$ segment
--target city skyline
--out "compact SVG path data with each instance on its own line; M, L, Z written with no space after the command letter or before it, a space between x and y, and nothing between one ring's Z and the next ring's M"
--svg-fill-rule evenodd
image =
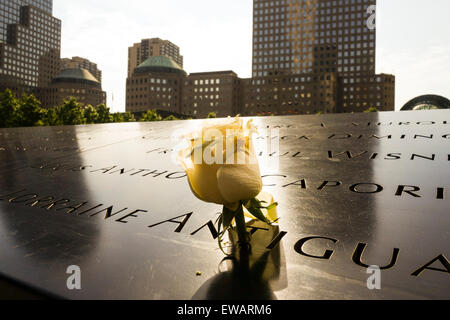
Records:
M169 40L179 46L185 59L185 70L189 73L225 70L233 70L242 78L250 77L252 65L252 22L253 0L228 2L199 0L192 3L186 3L174 0L160 3L137 0L127 4L127 8L122 8L122 1L107 2L98 1L94 3L83 0L71 3L54 0L54 16L62 20L62 57L78 55L97 63L104 74L104 89L108 94L108 103L113 111L123 111L125 107L125 84L127 72L127 48L142 39L157 37ZM377 21L377 39L376 72L394 74L397 80L396 101L396 109L399 110L404 103L421 94L432 93L449 97L450 65L446 58L450 55L450 45L442 41L450 31L450 23L445 20L445 8L450 8L450 4L440 0L425 5L419 1L409 1L399 0L394 3L386 0L378 0ZM123 21L119 25L114 21Z

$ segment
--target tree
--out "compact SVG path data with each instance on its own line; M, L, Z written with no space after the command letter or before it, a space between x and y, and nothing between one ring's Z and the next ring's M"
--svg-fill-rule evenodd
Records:
M86 121L87 124L92 124L97 123L99 116L98 112L97 111L93 106L89 105L85 107L84 114Z
M162 117L158 114L156 110L149 110L145 113L143 113L139 121L141 122L158 121L162 121Z
M375 107L371 106L371 107L363 112L367 113L374 112L378 112L378 111Z
M10 89L6 89L3 93L0 94L0 127L11 127L16 126L16 113L19 106L19 102L15 95Z
M51 108L46 110L43 116L43 124L46 126L53 126L62 125L62 123L58 116L58 110L55 108Z
M214 112L210 112L207 117L209 119L213 118L217 118L217 114Z
M112 120L113 118L112 122L117 123L119 123L124 122L124 118L122 113L118 112L113 114L112 115Z
M97 106L97 108L98 118L96 123L109 123L113 122L113 118L111 114L110 115L110 110L105 104L101 104Z
M57 112L59 119L63 125L74 125L85 124L86 120L84 116L84 110L74 97L71 97L67 100L65 100L62 106L57 107Z
M32 94L28 95L24 93L20 102L19 103L16 115L16 126L34 126L38 124L43 124L43 119L45 114L45 110L41 106L41 102Z
M123 118L123 122L135 122L136 120L134 116L131 112L126 112L122 114Z

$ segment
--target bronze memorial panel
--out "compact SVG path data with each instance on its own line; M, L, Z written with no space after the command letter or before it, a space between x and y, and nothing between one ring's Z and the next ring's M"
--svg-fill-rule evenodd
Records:
M178 133L198 128L202 121L186 121L38 128L0 129L0 274L5 278L62 298L79 299L214 299L215 289L233 285L233 274L214 238L214 222L222 207L201 202L191 192L184 171L174 160ZM282 299L450 299L449 259L450 255L450 113L445 110L434 111L254 118L260 132L255 137L265 192L270 192L278 203L279 227L272 229L251 229L269 258L262 265L261 280L267 298ZM77 266L81 271L81 290L69 290L67 283L69 266ZM381 290L370 290L367 284L371 265L380 266Z

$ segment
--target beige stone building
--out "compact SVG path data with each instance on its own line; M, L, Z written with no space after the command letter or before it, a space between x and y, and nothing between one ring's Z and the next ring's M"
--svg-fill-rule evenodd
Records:
M215 72L191 73L184 82L182 97L182 113L196 118L206 118L212 111L219 117L226 117L230 115L237 115L240 111L240 80L235 72L231 71L219 71Z
M80 68L73 69L66 69L61 72L54 78L47 88L40 89L40 97L43 107L50 108L61 105L67 98L72 97L76 98L78 102L84 105L89 105L96 106L102 103L106 103L106 93L102 91L101 84L88 70Z
M377 74L375 75L362 75L351 77L339 77L338 106L337 112L342 113L360 112L366 110L371 107L375 107L379 111L395 111L395 76L386 74Z
M151 39L143 39L140 43L136 43L132 46L128 48L128 77L131 76L135 68L141 64L150 57L157 56L164 56L169 57L183 69L183 56L180 55L180 48L171 42L167 40L163 40L159 38L153 38Z
M237 114L240 109L240 80L235 72L229 71L194 73L189 75L171 58L164 56L157 56L149 58L136 68L131 76L127 78L126 89L126 110L135 113L144 112L150 109L155 109L190 116L196 118L206 118L210 112L214 112L220 117Z
M181 113L181 99L183 83L187 76L184 70L175 62L170 58L166 56L154 56L147 59L136 68L134 70L131 76L127 78L126 85L126 111L135 113L139 112L143 112L150 109L158 109L175 113Z
M88 70L101 84L102 82L102 71L98 69L97 64L92 62L85 58L79 57L75 57L69 58L65 58L61 59L61 71L65 70L66 69L76 69L80 68Z

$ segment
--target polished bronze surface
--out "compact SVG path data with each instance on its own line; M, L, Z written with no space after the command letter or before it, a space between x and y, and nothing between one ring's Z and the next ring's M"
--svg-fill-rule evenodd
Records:
M262 230L253 228L255 245L251 255L241 261L224 260L208 221L215 221L221 206L203 203L192 195L182 168L172 161L179 134L199 127L201 121L114 124L68 127L0 129L0 274L44 293L71 299L186 299L243 298L304 299L449 299L450 187L450 113L444 109L436 111L254 118L260 132L255 141L259 147L269 140L279 141L279 153L264 152L259 156L265 191L272 193L278 202L279 226ZM368 290L368 265L381 266L381 290ZM69 266L79 266L81 273L81 290L69 290L67 284ZM267 138L267 128L273 130L271 138ZM253 285L262 290L251 290Z

